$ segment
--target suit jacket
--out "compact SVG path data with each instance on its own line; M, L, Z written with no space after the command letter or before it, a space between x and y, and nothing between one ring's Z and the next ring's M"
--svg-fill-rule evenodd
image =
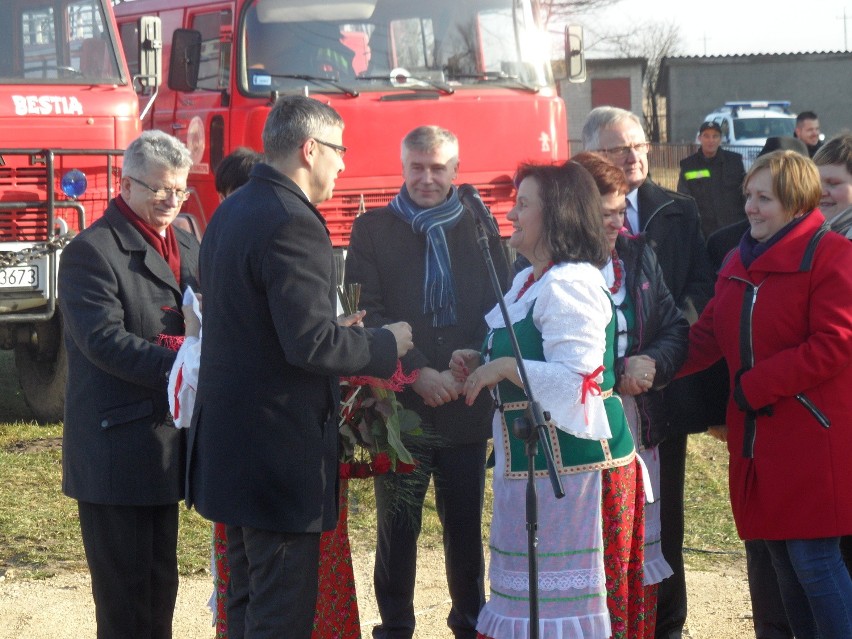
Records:
M189 439L187 478L187 503L208 519L232 525L282 532L318 532L335 528L337 519L339 375L391 376L397 363L396 342L389 330L340 327L336 321L336 273L332 247L324 221L296 184L270 166L261 163L254 168L249 182L220 205L206 230L201 247L200 272L205 285L203 338L197 397Z
M159 334L182 335L184 328L181 312L182 291L188 284L197 290L198 243L192 236L175 227L181 255L181 283L177 282L167 263L111 202L104 216L74 238L63 251L58 274L58 299L64 325L68 367L63 438L63 492L80 501L111 505L166 505L182 500L185 451L185 435L173 427L167 401L167 380L176 352L154 343Z
M476 228L472 216L464 214L458 224L446 234L455 285L457 322L454 326L438 328L432 326L432 313L423 313L423 286L425 270L426 237L411 230L411 225L398 218L389 207L362 214L354 223L346 261L345 280L362 284L360 307L367 311L364 321L369 326L404 320L411 323L415 346L402 360L406 373L426 366L442 371L447 369L453 351L462 348L482 349L487 328L483 317L497 302L482 255L478 249ZM483 441L490 437L493 402L488 393L481 393L473 407L466 407L463 398L434 409L425 405L420 397L409 387L399 397L403 405L419 413L425 425L431 425L443 444L459 444ZM510 272L498 238L492 238L491 252L501 286L505 288Z

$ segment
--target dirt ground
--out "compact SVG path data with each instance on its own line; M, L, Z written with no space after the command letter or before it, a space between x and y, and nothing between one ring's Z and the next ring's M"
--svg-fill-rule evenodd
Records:
M95 636L94 608L92 602L88 574L83 572L66 573L44 580L18 580L10 570L0 581L0 639L75 639ZM725 567L710 571L687 571L689 602L688 635L693 639L742 639L753 635L743 558L726 562ZM443 571L443 558L441 550L425 549L420 553L416 594L417 628L414 639L444 639L450 636L445 621L450 606ZM182 578L177 603L174 625L174 639L212 639L211 616L206 604L212 590L209 580L203 577ZM372 558L368 553L354 556L360 613L364 639L370 638L370 630L378 618L371 584Z

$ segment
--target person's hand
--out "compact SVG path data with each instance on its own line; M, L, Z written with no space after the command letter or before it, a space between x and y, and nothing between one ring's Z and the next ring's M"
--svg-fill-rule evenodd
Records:
M620 394L627 395L638 395L651 389L656 372L655 364L655 360L645 355L636 355L625 358L625 367L624 372L620 377L617 384L617 389Z
M197 337L200 335L201 321L194 311L192 304L186 304L182 306L182 310L185 326L184 333L186 337Z
M366 314L366 310L359 310L349 315L341 315L337 317L337 321L338 325L345 327L357 326L358 327L364 328L363 319Z
M711 436L718 440L723 442L727 442L728 430L727 425L715 425L709 427L707 432Z
M502 357L478 366L467 378L463 387L463 392L468 406L472 405L483 388L487 387L491 388L504 379L517 379L515 359L511 357Z
M412 389L419 395L427 406L435 408L458 398L461 390L461 384L454 379L450 371L441 372L429 367L419 369L418 377L412 385Z
M481 364L481 357L480 352L472 349L459 349L453 352L449 365L449 371L458 382L464 383L472 371L473 371Z
M388 324L383 327L391 332L394 336L397 346L397 356L401 357L413 348L412 331L411 326L406 322L395 322L397 323Z

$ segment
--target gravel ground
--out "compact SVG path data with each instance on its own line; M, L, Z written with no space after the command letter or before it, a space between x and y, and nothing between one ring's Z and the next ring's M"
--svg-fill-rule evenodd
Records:
M0 580L0 639L75 639L95 636L94 609L91 598L90 583L88 573L72 572L41 580L18 580L10 570ZM693 639L742 639L753 635L744 561L741 557L714 571L687 571L690 610L688 622L689 636ZM445 639L450 635L444 621L450 608L443 571L443 552L433 549L423 549L420 554L416 606L418 623L415 639ZM211 590L210 582L205 576L182 578L178 597L174 625L174 639L212 639L211 616L206 606ZM378 617L371 585L372 557L363 553L354 557L363 635L367 639Z

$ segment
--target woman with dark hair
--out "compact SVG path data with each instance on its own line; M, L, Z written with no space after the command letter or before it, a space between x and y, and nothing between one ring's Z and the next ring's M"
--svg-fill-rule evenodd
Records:
M852 307L852 245L841 235L827 231L822 214L817 208L822 192L817 167L806 157L790 151L776 151L757 158L745 177L746 211L751 227L719 271L715 295L691 330L688 360L678 375L699 371L723 357L727 361L732 391L727 410L730 497L737 530L744 540L763 540L771 556L789 623L797 639L836 639L852 637L852 581L841 560L839 537L852 533L852 484L849 480L849 452L852 448L852 394Z
M604 539L604 530L620 524L621 504L632 510L637 482L634 445L618 397L612 394L615 326L612 304L600 269L608 260L609 252L600 221L600 197L590 174L576 163L565 166L524 165L518 170L516 204L507 216L515 229L508 243L532 264L517 275L505 300L524 360L533 396L551 416L547 426L555 462L567 497L556 500L547 477L541 451L535 461L538 504L539 609L541 636L601 639L626 636L626 624L620 619L611 622L607 601L604 543L608 560L619 561L632 554L629 549L613 548ZM529 594L527 540L524 512L527 471L524 441L516 437L512 428L515 418L524 415L528 403L512 353L509 336L499 306L485 316L490 330L483 353L471 350L455 351L450 365L456 378L464 382L465 399L470 405L485 387L492 388L501 407L494 418L495 465L493 479L494 500L490 542L490 598L480 615L477 630L483 636L498 639L523 639L529 635ZM641 614L641 599L622 602L631 616ZM602 487L604 469L610 469L608 491ZM604 504L605 491L612 499Z
M656 391L669 383L686 357L689 325L677 307L665 283L654 252L644 235L630 236L623 232L628 186L624 172L596 154L580 153L571 159L589 170L602 196L602 220L612 257L602 270L616 309L618 325L615 366L616 390L622 400L633 438L649 475L651 490L647 491L649 502L645 504L644 537L644 585L645 637L654 637L658 583L674 573L662 554L660 542L659 462L658 447L663 438L664 416L661 395Z

